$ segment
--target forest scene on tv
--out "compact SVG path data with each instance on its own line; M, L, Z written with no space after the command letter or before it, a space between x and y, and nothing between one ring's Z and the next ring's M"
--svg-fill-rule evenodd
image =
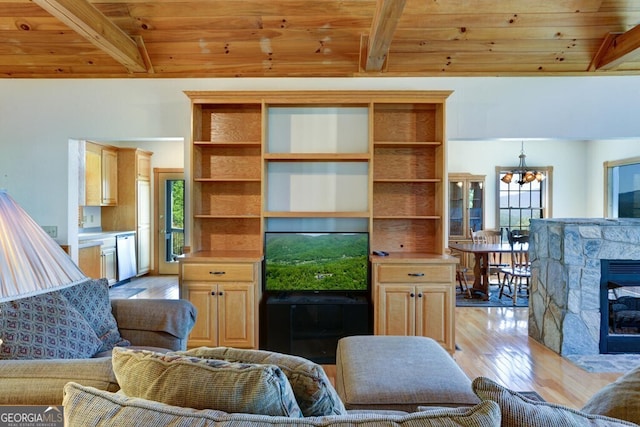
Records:
M364 233L267 233L265 237L265 290L275 292L310 291L366 291L368 287L368 234Z

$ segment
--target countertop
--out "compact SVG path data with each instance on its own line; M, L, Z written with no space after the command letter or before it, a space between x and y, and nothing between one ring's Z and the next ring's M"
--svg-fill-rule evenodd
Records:
M79 248L84 248L98 245L109 244L109 242L105 242L105 240L114 239L117 235L128 234L135 234L135 231L131 230L122 230L120 231L104 231L82 232L78 234ZM115 244L115 240L110 244L114 245Z

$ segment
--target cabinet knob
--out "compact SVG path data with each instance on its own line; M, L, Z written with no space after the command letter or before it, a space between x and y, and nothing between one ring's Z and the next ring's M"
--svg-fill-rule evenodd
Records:
M214 296L216 295L216 292L215 291L211 291L211 295Z
M422 277L426 274L422 273L408 273L408 276L417 277Z
M216 275L223 275L227 273L224 271L210 271L209 274Z
M423 294L421 293L419 293L418 296L420 298L422 298Z
M410 293L410 297L413 298L415 297L415 294L414 293Z
M221 291L217 294L221 296L223 295L223 292Z

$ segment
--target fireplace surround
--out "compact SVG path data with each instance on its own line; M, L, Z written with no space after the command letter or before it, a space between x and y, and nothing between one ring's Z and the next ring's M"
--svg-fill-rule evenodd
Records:
M602 260L640 260L640 219L569 219L540 219L531 221L530 257L532 272L529 306L529 336L563 356L601 354L601 292Z

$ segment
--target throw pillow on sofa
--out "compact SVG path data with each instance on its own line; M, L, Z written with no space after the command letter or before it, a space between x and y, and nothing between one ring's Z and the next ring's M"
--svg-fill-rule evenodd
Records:
M138 398L132 398L121 394L104 391L70 382L65 385L63 403L66 423L71 426L128 427L132 425L132 420L137 420L140 425L169 426L230 427L234 426L255 427L273 426L308 427L354 426L363 427L395 426L410 427L418 426L433 427L500 427L500 413L496 402L482 402L474 407L457 409L450 408L399 415L372 413L364 411L338 416L291 418L240 413L228 413L218 410L196 410L191 408L177 407Z
M596 393L590 398L582 409L582 411L593 414L598 414L628 421L640 424L640 365L619 378L614 382L604 387Z
M286 376L277 366L244 364L148 351L114 347L112 355L113 370L123 393L131 397L137 397L182 407L189 407L197 409L216 409L228 412L250 413L277 416L298 417L302 416Z
M599 427L638 426L625 421L603 416L589 414L561 405L531 400L516 392L499 385L488 378L478 377L472 381L473 392L481 399L494 401L499 405L502 416L502 427L578 427L582 426Z
M0 351L0 359L70 359L87 358L93 356L102 345L98 337L82 315L61 295L57 292L51 292L45 294L22 298L14 301L0 303L0 337L3 341Z
M271 364L280 367L289 380L299 406L305 417L329 415L340 415L346 413L345 407L322 367L307 359L296 356L262 350L249 350L224 347L211 348L207 347L201 347L178 353L186 355L210 359L221 359L233 362L265 364Z
M116 320L112 313L111 304L109 296L109 288L107 279L90 279L73 286L60 290L60 292L84 317L102 342L99 352L109 351L116 346L127 346L131 343L121 337Z

